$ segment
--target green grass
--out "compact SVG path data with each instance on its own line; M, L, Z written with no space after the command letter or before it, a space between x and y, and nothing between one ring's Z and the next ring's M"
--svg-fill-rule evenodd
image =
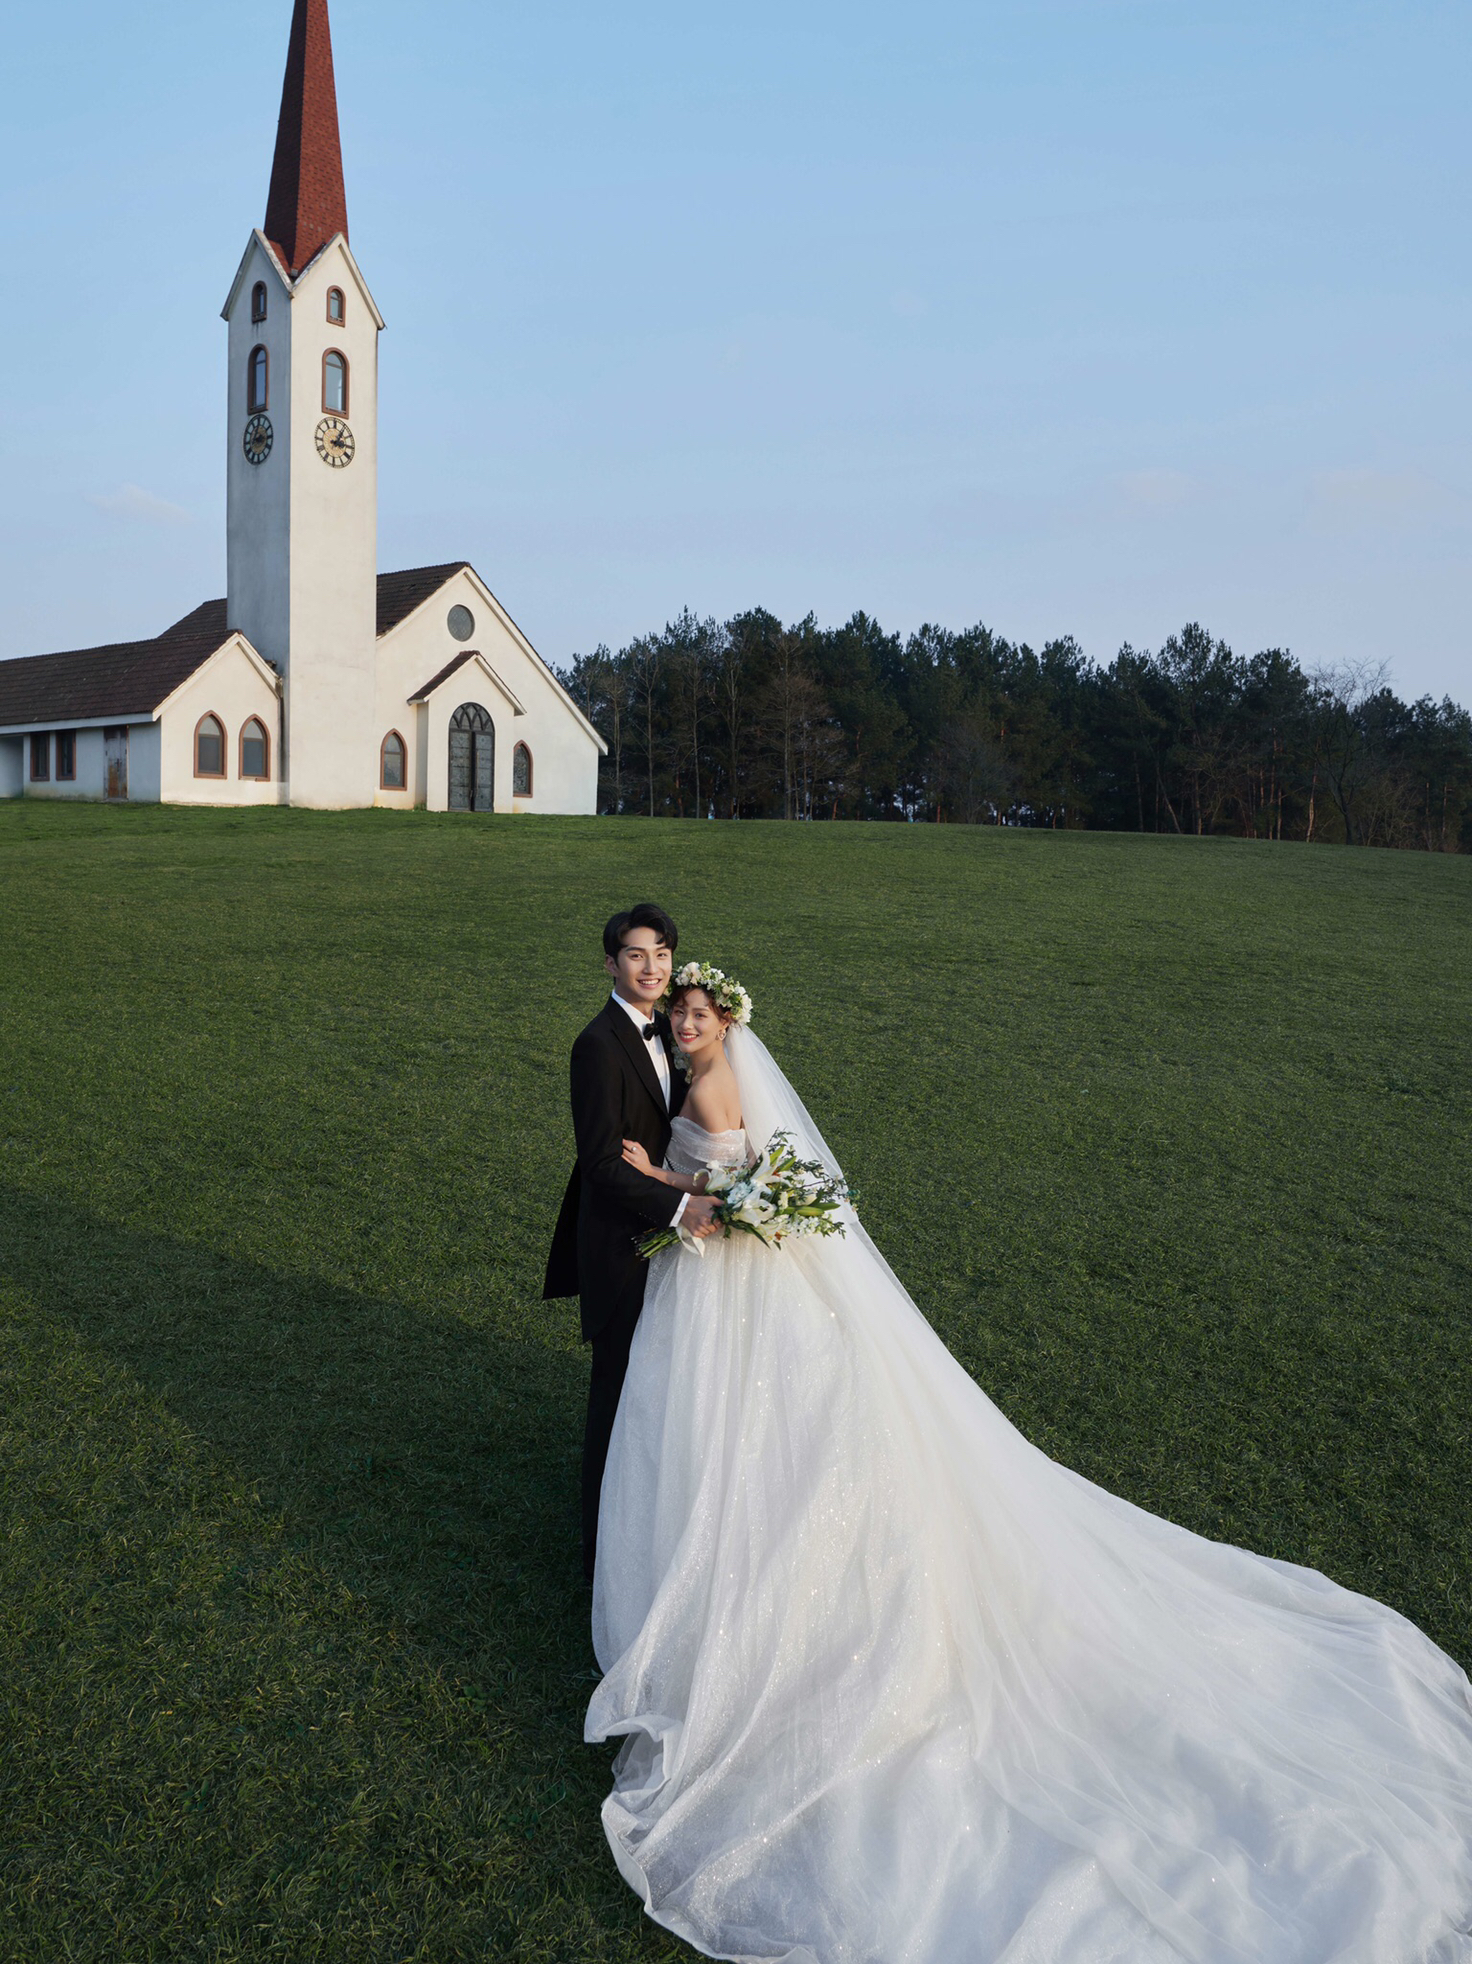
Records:
M645 1922L606 1854L597 1817L609 1755L580 1744L592 1674L574 1516L584 1362L572 1306L537 1300L545 1245L570 1154L564 1067L570 1036L601 999L600 922L628 898L664 897L696 951L741 975L774 1044L861 1188L866 1219L927 1314L1008 1414L1044 1449L1146 1506L1386 1597L1469 1662L1472 1159L1472 859L1187 840L866 826L794 827L66 808L0 806L0 1950L8 1960L628 1960L688 1955Z

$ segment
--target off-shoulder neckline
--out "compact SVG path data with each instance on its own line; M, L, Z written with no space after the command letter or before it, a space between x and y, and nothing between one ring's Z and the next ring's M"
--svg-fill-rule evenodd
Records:
M706 1137L719 1139L744 1136L745 1129L744 1124L739 1126L718 1131L710 1131L693 1119L683 1114L677 1114L671 1122L672 1126L678 1124L684 1124Z

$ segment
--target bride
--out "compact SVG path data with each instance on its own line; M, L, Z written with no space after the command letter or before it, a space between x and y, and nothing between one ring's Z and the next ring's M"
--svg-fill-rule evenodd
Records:
M1007 1422L936 1337L855 1218L844 1235L768 1248L744 1233L655 1256L604 1475L593 1604L594 1646L603 1675L586 1719L589 1740L623 1739L602 1819L618 1866L655 1920L712 1958L835 1964L1434 1964L1472 1959L1472 1688L1457 1665L1400 1615L1311 1571L1193 1535L1102 1490L1037 1451ZM672 993L673 1025L692 1084L662 1170L629 1145L632 1164L694 1192L709 1167L747 1161L780 1128L836 1172L836 1161L746 1017L749 999L717 971L684 969Z

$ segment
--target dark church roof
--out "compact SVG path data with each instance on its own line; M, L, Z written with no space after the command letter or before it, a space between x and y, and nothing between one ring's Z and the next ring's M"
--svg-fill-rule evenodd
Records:
M410 569L379 575L377 583L377 633L380 637L398 625L457 573L469 569L469 562L463 560L434 566Z
M420 688L406 699L412 703L424 701L446 680L459 670L465 663L477 657L479 651L465 648L457 654Z
M121 722L147 717L228 639L225 599L206 601L156 638L0 661L0 727L27 723L55 726L113 718ZM380 574L377 581L377 633L381 636L400 623L469 562L457 562Z
M347 235L347 217L327 0L295 0L264 230L293 279L335 234Z
M221 646L227 636L224 600L206 602L156 638L0 661L0 725L39 723L55 725L112 717L120 721L147 716Z

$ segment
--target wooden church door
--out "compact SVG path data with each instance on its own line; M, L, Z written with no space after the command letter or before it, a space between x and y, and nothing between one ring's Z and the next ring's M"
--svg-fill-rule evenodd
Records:
M494 728L488 713L479 704L463 704L451 718L449 734L449 775L448 806L450 810L491 812L494 804Z
M128 730L126 726L106 728L104 732L104 763L105 797L110 800L126 800L128 796Z

